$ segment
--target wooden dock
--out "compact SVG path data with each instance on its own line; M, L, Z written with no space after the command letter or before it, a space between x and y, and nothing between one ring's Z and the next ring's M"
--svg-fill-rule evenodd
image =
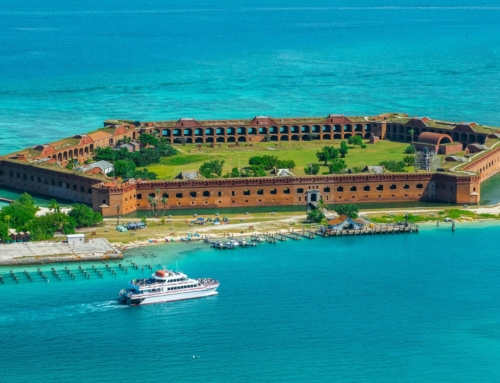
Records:
M336 231L332 230L326 230L322 232L322 236L346 236L353 235L388 234L413 233L418 233L419 229L417 224L410 224L408 225L378 225L371 228L360 229L354 230L340 230Z

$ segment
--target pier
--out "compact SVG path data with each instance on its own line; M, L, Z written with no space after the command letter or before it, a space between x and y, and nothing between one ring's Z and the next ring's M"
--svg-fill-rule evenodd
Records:
M117 250L104 238L95 238L88 241L77 242L73 243L44 241L38 242L28 242L5 244L0 244L0 266L11 265L18 265L39 264L61 262L98 261L101 259L117 259L122 258L122 253Z
M363 229L343 230L329 230L322 226L295 231L291 230L287 232L276 231L275 233L265 232L260 235L255 234L251 235L249 240L243 237L236 239L230 235L226 238L211 239L207 237L203 241L208 244L213 248L222 250L227 249L234 249L239 247L254 246L260 243L265 243L276 244L279 242L283 242L289 239L296 240L300 240L304 238L312 240L318 235L324 237L333 237L382 234L393 234L418 233L419 229L418 225L409 223L400 225L396 224L382 224L371 227L367 227Z

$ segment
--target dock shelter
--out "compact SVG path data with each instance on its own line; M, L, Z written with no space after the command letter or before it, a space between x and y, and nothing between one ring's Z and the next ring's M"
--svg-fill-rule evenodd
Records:
M78 242L83 242L85 238L85 235L83 234L69 234L65 237L67 237L67 241L69 245L70 244Z
M360 230L365 228L365 223L361 220L349 217L345 215L341 215L333 220L328 220L328 229L331 230Z

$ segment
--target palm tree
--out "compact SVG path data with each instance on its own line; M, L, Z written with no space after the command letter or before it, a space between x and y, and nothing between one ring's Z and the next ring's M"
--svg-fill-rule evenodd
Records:
M154 198L151 196L149 196L148 199L148 203L150 204L151 208L153 211L154 214L154 209L153 204Z
M163 214L161 215L164 215L166 210L166 206L168 199L167 197L163 196L161 199L161 201L163 205Z
M48 209L49 207L49 211L60 212L60 208L56 200L55 199L51 199L49 202Z
M114 205L113 209L116 210L117 214L117 226L119 225L120 213L120 204L115 204L117 205Z
M6 215L5 214L4 219L7 223L7 226L9 226L11 217L10 215Z
M63 213L57 214L55 222L58 226L58 229L56 230L63 232L65 223L66 224L69 223L69 218L66 214Z
M413 141L414 137L413 134L414 136L414 131L413 129L409 129L408 132L411 136L411 144L413 147Z

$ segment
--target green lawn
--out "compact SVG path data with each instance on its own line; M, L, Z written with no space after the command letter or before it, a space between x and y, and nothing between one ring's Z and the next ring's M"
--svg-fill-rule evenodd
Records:
M244 167L248 165L248 159L253 156L274 155L280 159L293 159L297 166L294 171L297 176L305 175L304 169L310 163L318 163L316 152L326 145L341 146L339 141L315 141L311 142L283 142L255 143L251 146L229 147L227 143L211 148L206 145L200 148L195 145L175 146L180 151L177 156L162 158L161 163L148 166L148 170L157 173L159 179L172 179L182 171L197 171L203 162L213 159L221 159L225 161L224 172L228 172L234 167ZM368 144L365 149L358 147L350 147L349 152L345 158L348 167L375 165L384 160L402 160L405 155L404 151L408 143L384 141L380 141L375 144ZM319 172L327 170L323 167ZM413 172L413 167L407 169Z

